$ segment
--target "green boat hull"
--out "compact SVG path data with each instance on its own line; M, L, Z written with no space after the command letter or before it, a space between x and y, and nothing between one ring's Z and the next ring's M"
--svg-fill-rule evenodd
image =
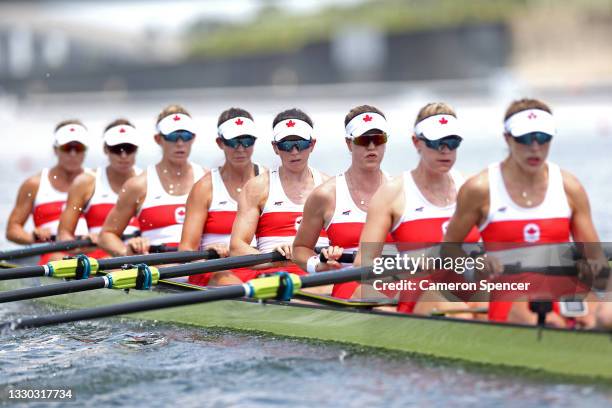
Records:
M504 369L509 368L588 381L612 383L612 336L606 333L569 331L542 329L540 340L536 328L509 325L468 322L442 318L429 318L322 307L310 307L237 301L220 301L205 304L167 309L130 315L134 318L211 328L217 328L264 333L272 335L321 341L330 341L452 360ZM130 291L127 295L124 291L101 290L50 297L38 301L66 308L85 308L147 299L156 296L173 296L156 292ZM0 283L0 290L16 289L22 286L24 282L6 281Z

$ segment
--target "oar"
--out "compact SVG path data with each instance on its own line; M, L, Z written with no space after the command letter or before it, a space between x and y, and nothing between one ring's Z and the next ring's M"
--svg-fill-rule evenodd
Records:
M217 252L211 250L205 250L201 251L187 251L149 254L107 258L98 260L88 257L90 270L90 274L94 274L99 271L117 269L125 265L144 263L151 265L188 262L201 259L211 259L218 258ZM38 265L19 267L4 270L0 270L0 280L6 280L47 276L51 276L61 278L74 278L79 266L79 258L71 258L57 261L52 261L45 265Z
M254 279L244 284L233 285L215 288L214 290L200 291L162 296L152 299L136 302L125 303L95 308L83 309L66 313L16 320L0 324L0 331L21 329L55 325L65 323L120 315L161 309L222 300L228 300L241 298L270 299L276 298L283 300L287 300L300 289L363 279L370 279L376 277L372 272L372 267L361 267L329 272L325 272L304 276L286 274Z
M4 251L0 251L0 260L8 260L40 255L53 252L67 251L78 248L86 247L95 245L90 238L80 238L78 239L46 243L42 243L11 250ZM131 234L122 236L123 240L139 236L139 232L134 234Z
M105 288L116 289L149 289L151 285L155 285L161 279L166 279L251 266L269 262L279 262L287 259L279 253L275 251L270 253L240 256L174 266L159 269L142 264L128 269L111 272L103 276L42 286L14 290L0 293L0 303L33 299L57 295Z

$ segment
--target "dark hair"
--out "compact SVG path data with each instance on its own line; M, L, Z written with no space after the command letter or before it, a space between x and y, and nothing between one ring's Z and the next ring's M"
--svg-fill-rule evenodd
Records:
M160 121L166 117L172 114L184 114L190 117L192 117L191 116L187 110L180 105L176 104L174 105L170 105L165 108L158 114L156 123L159 124Z
M451 106L446 103L442 102L433 102L427 104L420 109L418 113L415 121L415 125L428 117L443 114L450 115L455 117L457 116L454 110Z
M280 122L284 120L291 119L296 119L301 120L307 123L313 128L313 122L311 118L307 114L301 110L297 108L293 108L281 112L277 114L273 121L273 127Z
M82 126L86 128L86 126L78 119L67 119L69 120L64 120L58 123L55 128L54 131L55 132L62 127L71 124L73 124Z
M351 109L345 117L344 123L345 127L352 119L361 114L369 112L371 113L375 113L379 114L386 119L385 114L377 108L371 105L360 105Z
M105 132L112 128L116 126L123 125L134 127L134 125L128 120L124 118L118 118L111 122L105 127L104 132Z
M552 114L552 110L547 104L542 101L537 99L527 98L523 98L518 100L513 101L508 107L504 116L504 121L513 115L519 112L530 109L537 109L545 111Z
M223 123L231 119L238 117L245 117L253 120L252 116L247 110L240 108L233 107L226 110L221 113L218 119L217 126L219 126Z

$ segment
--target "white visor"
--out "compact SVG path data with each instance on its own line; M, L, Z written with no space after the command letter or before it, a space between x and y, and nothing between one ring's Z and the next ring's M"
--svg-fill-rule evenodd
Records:
M275 142L279 141L288 136L297 136L302 138L306 140L310 140L312 136L313 129L307 122L297 119L288 119L280 122L276 124L273 129L273 134Z
M231 139L239 136L243 136L247 135L256 137L256 128L253 120L245 117L237 117L228 120L222 123L218 128L218 135L225 139Z
M103 138L105 144L109 146L113 146L121 144L131 144L139 147L141 140L137 130L133 126L127 125L118 125L109 129L104 133Z
M504 122L506 132L515 137L535 132L540 132L555 136L556 134L556 128L553 116L549 113L543 110L537 109L529 109L517 113L513 115Z
M458 136L464 138L457 118L451 115L445 114L438 114L426 118L416 124L413 132L418 136L424 137L429 140L436 140L450 136Z
M68 124L59 128L54 134L54 144L57 146L63 145L72 142L77 142L89 147L89 135L88 131L84 126L77 124Z
M161 134L166 135L178 130L185 130L190 132L196 134L195 124L193 120L190 116L183 114L179 113L169 115L164 118L158 123L157 128Z
M349 121L345 128L346 136L348 138L354 138L362 135L370 130L377 129L388 134L388 125L386 119L380 114L372 112L366 112L358 115Z

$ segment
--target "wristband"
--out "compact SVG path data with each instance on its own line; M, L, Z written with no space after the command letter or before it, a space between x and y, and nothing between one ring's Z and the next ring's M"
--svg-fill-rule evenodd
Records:
M308 259L306 267L306 270L308 274L313 274L317 273L316 268L316 267L320 262L319 256L318 255L314 255Z

